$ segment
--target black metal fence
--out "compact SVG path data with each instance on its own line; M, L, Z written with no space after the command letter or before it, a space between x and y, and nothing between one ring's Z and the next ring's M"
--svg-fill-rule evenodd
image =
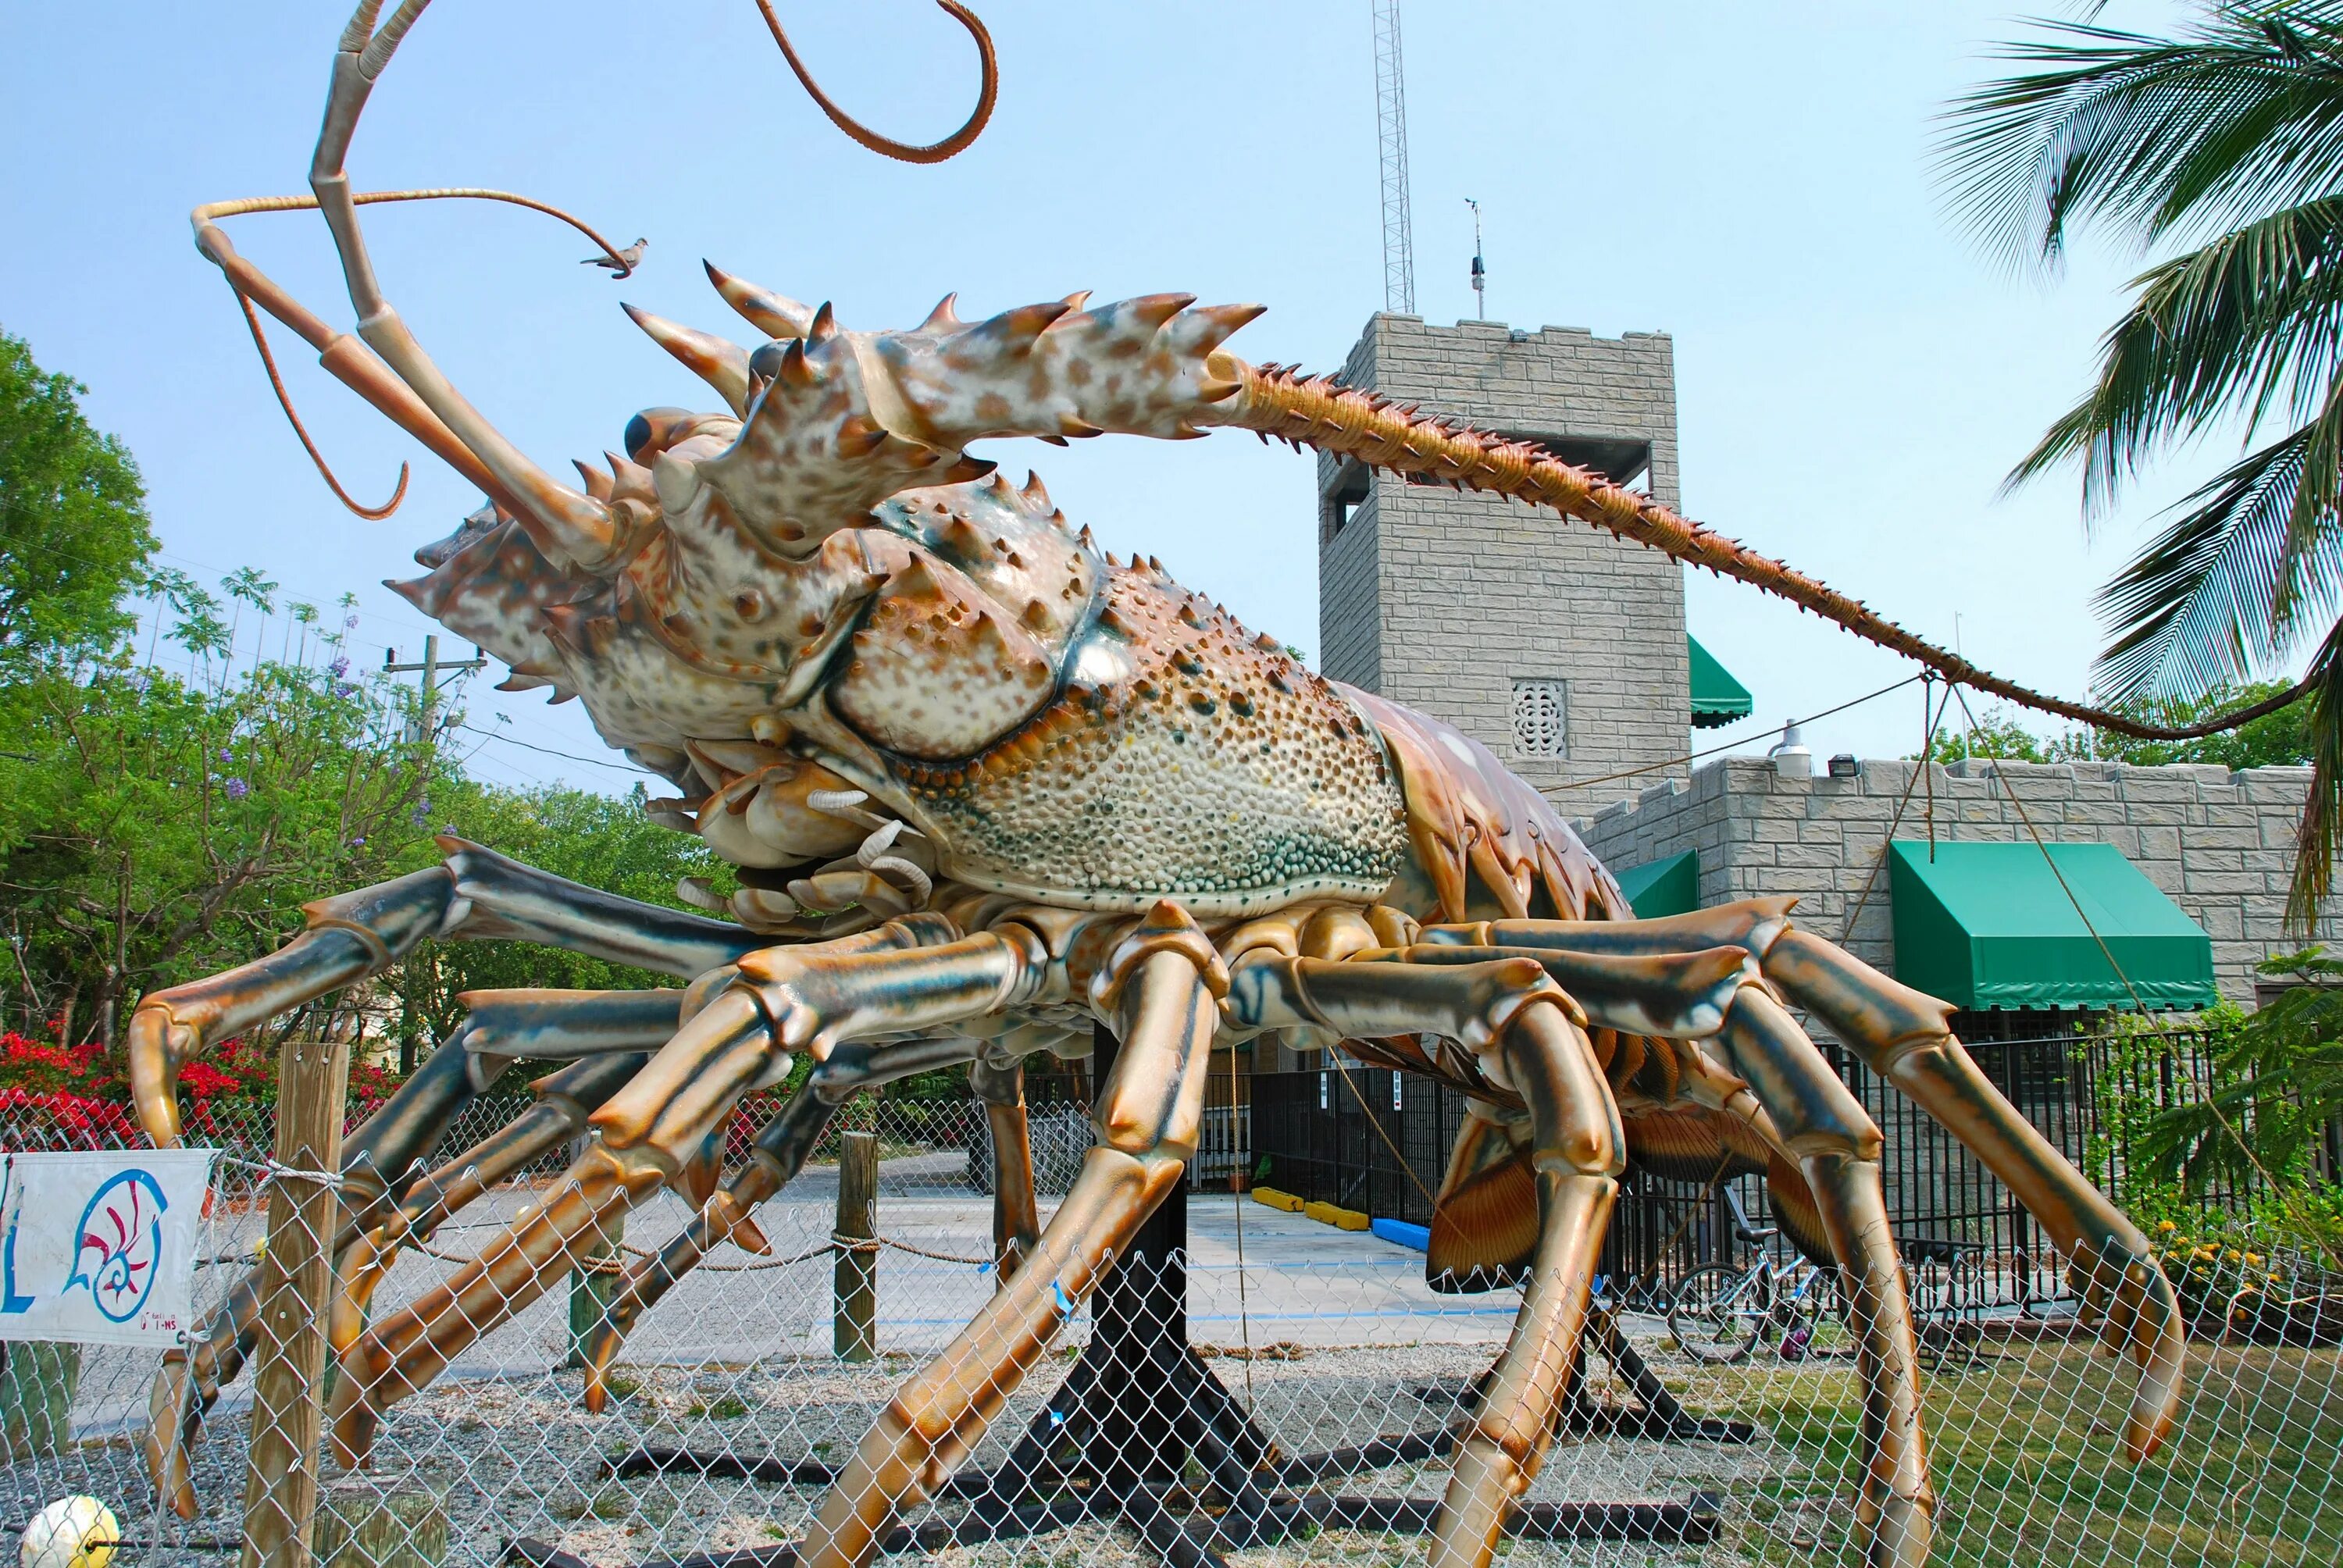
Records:
M1379 1069L1353 1068L1256 1075L1252 1081L1254 1181L1384 1217L1425 1224L1465 1107L1461 1094L1431 1081ZM1958 1263L1988 1304L2028 1303L2063 1297L2066 1288L2055 1247L2021 1204L1950 1131L1841 1048L1825 1042L1825 1054L1883 1131L1883 1179L1891 1223L1908 1260L1924 1266ZM2206 1037L2193 1031L2174 1031L2146 1063L2111 1050L2104 1041L2078 1035L1972 1042L1967 1048L1984 1072L2051 1143L2107 1191L2122 1186L2123 1141L2100 1113L2112 1096L2147 1097L2162 1105L2191 1094L2203 1079ZM1651 1276L1664 1287L1697 1264L1745 1256L1735 1224L1771 1225L1771 1205L1761 1178L1742 1178L1711 1187L1630 1171L1606 1241L1603 1271L1624 1281Z

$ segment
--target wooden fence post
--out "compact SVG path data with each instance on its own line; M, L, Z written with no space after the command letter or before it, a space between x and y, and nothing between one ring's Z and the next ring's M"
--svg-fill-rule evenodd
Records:
M841 1133L835 1233L841 1242L834 1261L834 1354L848 1362L868 1362L876 1355L875 1310L878 1261L875 1249L846 1245L850 1241L874 1240L877 1235L876 1209L880 1139L873 1132L851 1131Z
M279 1174L271 1184L266 1255L261 1263L242 1568L309 1568L317 1493L326 1352L326 1321L332 1286L331 1245L339 1220L336 1181ZM339 1171L350 1047L348 1041L287 1040L280 1051L275 1160L291 1171L326 1174Z

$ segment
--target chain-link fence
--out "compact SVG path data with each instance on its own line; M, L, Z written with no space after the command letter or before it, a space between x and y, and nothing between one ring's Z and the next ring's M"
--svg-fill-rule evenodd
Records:
M843 1111L791 1182L754 1211L764 1252L720 1241L633 1325L607 1372L603 1412L588 1413L581 1355L614 1288L686 1231L697 1210L671 1190L649 1197L539 1297L448 1340L445 1371L387 1410L360 1473L306 1452L321 1490L317 1551L335 1564L535 1561L562 1568L701 1561L782 1568L829 1483L893 1397L994 1295L994 1182L987 1114L976 1101L867 1101ZM1248 1201L1225 1178L1252 1166L1242 1107L1224 1107L1220 1167L1142 1231L1107 1289L1067 1321L947 1485L900 1517L885 1550L945 1563L1381 1563L1410 1555L1522 1304L1517 1289L1460 1296L1432 1291L1418 1251ZM1939 1499L1934 1563L1951 1564L2329 1563L2343 1558L2343 1287L2318 1262L2237 1219L2211 1232L2158 1231L2191 1318L2190 1363L2177 1427L2163 1452L2137 1465L2123 1452L2133 1369L2097 1352L2062 1292L2018 1302L1964 1293L1951 1266L1916 1272L1930 1473ZM1850 1325L1835 1282L1774 1248L1720 1242L1712 1272L1629 1295L1613 1274L1543 1472L1520 1501L1509 1563L1859 1563L1859 1490L1873 1451ZM256 1407L273 1423L308 1390L272 1387L264 1353L235 1372L185 1442L186 1490L157 1500L147 1452L176 1452L155 1352L11 1344L0 1378L0 1523L15 1525L66 1493L94 1494L117 1513L137 1564L218 1560L245 1538ZM283 1154L272 1115L212 1112L203 1131L222 1148L198 1267L198 1307L218 1313L254 1271L276 1199L298 1209L320 1185ZM524 1163L396 1254L366 1308L387 1332L476 1255L557 1201L568 1149ZM1071 1183L1091 1136L1080 1104L1035 1097L1030 1126L1043 1218ZM469 1105L442 1143L443 1160L496 1132L536 1101L490 1098ZM123 1128L41 1126L20 1111L0 1134L10 1149L103 1145ZM746 1107L728 1164L779 1101ZM1953 1154L1946 1180L1989 1181ZM302 1309L327 1319L324 1290Z

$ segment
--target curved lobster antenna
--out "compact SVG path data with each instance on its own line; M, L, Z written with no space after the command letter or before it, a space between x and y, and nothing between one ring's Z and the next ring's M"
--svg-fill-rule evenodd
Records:
M383 296L367 253L345 166L347 152L375 82L428 0L404 0L378 28L372 25L381 0L360 0L343 35L334 65L328 101L312 161L309 183L334 238L347 288L359 320L358 334L518 505L517 518L548 556L593 569L608 561L618 535L610 508L558 480L527 457L455 388Z
M729 274L703 259L703 268L721 297L735 311L772 339L780 340L805 337L815 312L801 303Z
M847 115L817 84L795 51L769 0L755 0L759 9L790 68L820 108L847 136L868 149L901 161L925 165L944 161L969 146L981 132L994 109L998 86L998 68L990 36L977 15L959 0L937 0L938 5L968 30L979 51L980 76L979 101L962 126L938 142L919 146L896 141L874 132Z
M621 307L637 326L688 368L715 388L736 416L746 417L751 391L749 352L734 343L669 320L628 304Z
M347 509L367 520L382 520L395 512L405 498L410 477L409 466L403 461L393 494L385 503L372 508L356 501L346 490L323 457L294 407L277 365L257 313L250 297L238 289L236 294L279 406L324 481Z

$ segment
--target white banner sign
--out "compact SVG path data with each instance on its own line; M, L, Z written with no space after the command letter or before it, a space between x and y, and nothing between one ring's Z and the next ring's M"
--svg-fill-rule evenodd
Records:
M192 1332L194 1273L215 1150L0 1154L0 1339L163 1346L179 1345Z

